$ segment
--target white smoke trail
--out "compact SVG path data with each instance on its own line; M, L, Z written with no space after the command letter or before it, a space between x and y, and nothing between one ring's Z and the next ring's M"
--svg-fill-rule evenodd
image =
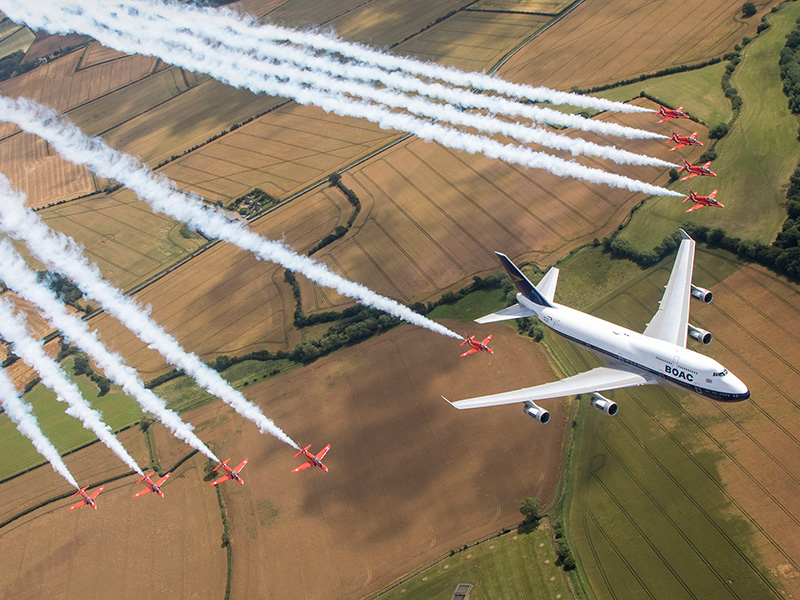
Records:
M653 111L648 109L619 102L572 93L514 83L475 72L467 72L433 63L397 56L358 44L310 31L302 31L260 23L248 15L242 15L237 10L226 7L216 9L196 7L168 2L151 4L160 12L172 8L173 17L179 9L178 17L186 16L189 11L202 15L221 30L225 29L238 36L265 42L287 41L293 44L340 55L368 65L373 65L389 72L404 72L462 87L496 92L507 96L535 102L549 102L553 104L565 104L595 110L632 113Z
M4 370L0 368L0 402L9 418L13 421L20 432L31 441L36 449L51 465L53 469L75 488L79 488L78 484L64 463L58 451L40 429L38 421L32 412L32 407L21 399L11 380Z
M107 312L115 317L143 341L161 353L167 361L192 377L204 388L230 406L240 415L254 422L262 433L269 433L290 446L298 448L297 444L276 425L264 415L260 408L250 402L215 371L206 365L195 354L186 352L174 338L166 332L131 298L127 297L119 290L105 281L95 265L89 263L72 239L51 231L33 211L25 210L23 197L14 193L5 177L0 177L0 230L10 236L25 242L34 257L71 279L87 297L99 302Z
M145 31L175 48L184 47L195 54L192 43L212 44L217 58L224 62L237 61L237 68L255 78L290 80L324 89L338 97L356 96L392 108L404 109L419 116L492 134L498 133L525 143L533 143L578 155L598 156L622 164L644 165L671 168L673 163L610 146L605 146L491 116L466 112L448 104L435 103L420 97L411 97L393 90L432 94L428 88L441 90L435 95L449 103L463 106L472 100L465 91L422 82L417 79L371 67L347 64L282 45L227 35L221 37L216 24L191 9L178 8L161 15L154 15L153 11L167 6L159 3L130 1L146 9L125 20L125 32ZM582 130L636 138L667 139L663 135L610 123L528 106L493 97L475 95L477 108L485 108L497 113L499 103L511 104L512 109L501 112L531 112L530 117L539 122L573 125ZM113 10L104 20L109 26L123 21ZM356 83L353 79L381 82L387 89ZM93 18L100 19L99 13L93 12Z
M397 114L372 104L345 100L322 91L275 79L253 80L240 71L236 62L221 61L208 46L199 44L195 54L178 50L160 39L148 38L148 44L143 44L116 32L109 32L104 25L96 25L91 16L81 14L71 14L54 23L44 15L37 15L37 20L30 19L37 26L56 33L76 30L91 34L106 45L126 52L156 55L168 62L196 71L208 73L220 80L236 87L245 87L253 91L275 95L292 97L297 103L315 105L326 111L341 115L368 119L383 128L410 132L424 140L435 141L451 148L502 160L533 168L543 169L558 176L576 178L646 194L680 196L677 192L619 175L588 167L525 148L501 143L489 138L457 131L404 114ZM0 0L1 8L5 0Z
M68 404L67 414L81 421L84 427L91 431L131 469L140 475L144 475L137 463L128 453L113 433L110 427L103 422L101 414L90 406L74 383L69 380L57 362L47 355L39 342L30 335L22 315L16 314L10 303L4 299L0 299L0 336L10 344L13 352L38 372L43 383L54 391L58 400Z
M444 101L453 105L487 110L492 113L527 118L539 122L632 139L667 139L665 135L511 101L425 81L400 73L386 71L377 67L337 61L328 56L316 56L307 51L264 40L254 28L240 28L236 32L220 27L213 10L196 8L183 4L164 3L151 0L127 0L118 13L106 4L103 14L94 9L91 17L111 29L123 33L136 31L138 35L154 36L174 47L187 36L194 38L202 37L212 44L216 53L232 51L238 54L222 60L237 60L240 70L246 64L255 77L274 77L322 86L320 78L307 82L303 73L286 64L266 64L263 60L279 61L342 78L347 81L329 81L323 86L334 93L354 95L395 108L404 108L418 115L494 133L501 133L527 143L536 143L573 152L600 156L628 164L648 164L671 167L671 163L650 158L648 162L638 155L614 148L608 150L604 157L593 144L581 150L579 143L588 143L544 131L532 131L529 127L489 117L464 112L419 98L413 100L395 91L413 93ZM353 79L380 83L385 89L353 83Z
M220 462L214 453L193 433L191 425L182 421L178 414L168 408L163 400L144 386L135 370L126 365L120 356L109 351L83 320L69 313L52 291L38 281L36 275L29 267L7 239L0 239L0 279L23 299L38 307L43 317L55 328L60 330L68 341L72 342L89 356L111 381L122 387L125 392L136 400L143 410L154 415L173 435L215 462ZM0 174L0 183L4 179Z
M341 294L393 315L407 322L456 339L463 339L460 335L390 299L379 295L362 285L343 279L312 259L297 254L282 244L261 237L237 222L233 222L200 202L172 189L168 179L155 173L132 157L111 149L101 138L89 138L70 122L38 104L25 99L10 100L0 96L0 118L14 122L23 129L42 137L66 159L77 164L85 164L100 176L115 179L133 191L156 210L188 223L209 237L217 237L254 253L258 258L277 263L302 274L314 282L334 289Z

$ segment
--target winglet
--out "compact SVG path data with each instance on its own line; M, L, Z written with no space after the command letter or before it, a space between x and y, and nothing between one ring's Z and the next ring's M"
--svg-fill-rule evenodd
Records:
M686 239L690 240L694 238L692 238L686 233L684 229L680 228L679 227L679 232L681 236L682 239Z
M455 408L455 405L445 397L443 396L441 396L442 399L446 401L449 405Z

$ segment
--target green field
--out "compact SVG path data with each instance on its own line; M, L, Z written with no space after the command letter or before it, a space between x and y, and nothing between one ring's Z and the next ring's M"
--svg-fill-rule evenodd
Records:
M684 105L687 112L694 117L704 122L709 128L721 122L728 122L732 115L731 105L723 93L720 83L727 64L723 62L700 69L652 79L599 92L593 95L611 100L624 102L639 96L641 91L645 91L652 96L674 107ZM657 127L667 127L668 123Z
M24 399L33 406L33 412L39 422L41 429L62 454L95 439L95 435L82 427L79 421L65 414L67 405L56 400L54 393L40 383L30 393L25 395ZM137 421L141 414L138 404L115 387L103 397L98 397L98 388L87 376L71 377L76 382L84 398L103 415L103 421L115 430ZM1 419L0 424L0 439L4 440L3 451L0 455L0 480L42 462L42 457L38 454L29 440L21 435L9 419ZM62 363L67 373L72 373L72 358Z
M467 583L473 586L469 593L470 600L509 599L530 600L564 598L569 597L562 570L555 565L556 556L551 543L549 530L540 528L529 534L519 534L512 532L489 540L467 550L462 551L405 581L388 592L376 598L382 600L449 599L458 583Z
M619 414L613 419L587 407L584 411L573 461L574 469L569 496L567 525L586 581L597 598L769 598L776 592L766 566L761 564L754 549L753 528L738 511L720 483L719 463L730 456L707 443L710 421L697 420L686 408L693 403L707 401L662 385L606 394L621 404ZM615 292L594 303L591 313L640 331L656 309L674 257L670 257L657 266L633 277ZM721 279L733 272L737 265L726 253L698 249L695 282L708 286L707 272ZM598 365L596 358L551 334L549 343L557 363L567 366L567 375Z
M718 159L713 162L712 168L718 175L715 179L699 178L676 185L675 189L683 193L690 186L701 195L719 189L718 198L726 207L722 209L703 208L688 215L684 212L688 206L673 197L652 198L634 216L622 234L636 249L649 249L657 245L664 236L675 231L683 221L690 219L705 225L721 227L734 236L766 243L773 241L785 218L785 187L800 157L800 147L797 142L797 119L789 111L779 75L778 57L786 36L795 25L795 20L800 14L800 4L791 3L771 17L772 28L763 33L744 49L742 60L732 78L732 85L737 88L744 104L740 116L728 134L717 146Z
M438 306L426 316L432 319L453 319L467 321L471 321L480 317L500 310L506 306L505 293L500 289L493 290L480 290L472 293L452 304L443 304Z
M19 50L26 52L34 41L35 37L34 33L28 28L14 25L11 21L5 20L0 25L0 59Z

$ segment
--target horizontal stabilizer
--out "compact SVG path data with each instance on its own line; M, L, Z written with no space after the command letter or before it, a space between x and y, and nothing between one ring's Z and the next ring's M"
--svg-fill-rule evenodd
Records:
M518 304L516 304L499 311L475 320L475 322L482 324L506 320L526 317L535 316L534 312Z

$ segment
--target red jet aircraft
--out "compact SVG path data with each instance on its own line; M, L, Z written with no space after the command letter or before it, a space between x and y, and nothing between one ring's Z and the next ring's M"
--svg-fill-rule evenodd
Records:
M292 473L296 473L314 466L316 466L326 472L328 471L328 467L322 463L322 459L331 448L331 444L326 445L319 453L315 455L308 451L312 445L308 445L296 453L293 458L300 456L301 454L306 458L307 462L292 470Z
M708 168L711 163L711 160L701 166L696 166L690 165L684 158L683 161L684 165L678 172L686 171L689 173L679 180L682 181L698 176L716 176L716 173L712 171Z
M160 487L166 480L170 476L169 472L156 482L154 483L150 478L155 472L150 473L145 475L136 482L136 484L146 480L147 489L142 490L133 495L134 498L152 492L156 492L162 499L164 495Z
M85 490L89 487L88 485L71 495L75 496L79 494L83 497L81 501L68 508L68 510L72 510L80 507L86 505L90 506L96 510L97 508L96 504L93 500L103 491L104 487L103 485L90 495L88 495Z
M725 207L722 203L716 200L715 196L718 190L715 190L707 196L699 196L689 188L689 196L682 201L684 203L690 199L696 204L684 212L691 212L704 206L721 207Z
M697 131L693 132L690 136L681 136L677 134L673 131L671 131L672 136L668 142L669 143L674 141L677 145L670 149L670 152L688 145L689 146L703 146L702 142L696 139Z
M658 121L658 123L662 123L670 119L677 118L690 118L689 115L683 112L683 106L681 106L677 109L673 110L665 107L659 104L660 109L656 113L657 115L661 115L665 117Z
M240 478L239 474L249 460L246 459L234 469L230 468L227 463L230 461L230 457L212 470L217 471L221 466L227 474L211 483L212 487L230 479L234 479L244 486L244 481Z
M488 342L492 339L492 335L490 335L481 342L478 342L473 334L473 336L465 337L465 340L459 346L463 346L468 343L471 347L470 349L460 355L462 357L473 354L479 351L486 352L493 354L493 351L487 346Z

